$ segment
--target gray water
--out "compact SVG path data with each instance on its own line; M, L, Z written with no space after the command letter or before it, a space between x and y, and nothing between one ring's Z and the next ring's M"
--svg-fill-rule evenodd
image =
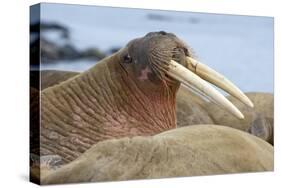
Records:
M53 4L42 4L41 11L41 20L50 22L54 21L65 25L70 28L71 36L71 43L79 49L83 49L94 46L106 51L113 47L122 47L132 39L143 36L148 32L164 30L175 34L193 48L198 59L226 76L245 92L251 91L268 92L273 92L273 30L273 18L267 17L241 16L198 13L181 12L132 9L71 5ZM43 64L42 69L53 69L79 71L83 71L94 65L95 61L85 60L73 62L63 61L53 64ZM55 33L50 32L46 34L48 39L61 43L65 42Z

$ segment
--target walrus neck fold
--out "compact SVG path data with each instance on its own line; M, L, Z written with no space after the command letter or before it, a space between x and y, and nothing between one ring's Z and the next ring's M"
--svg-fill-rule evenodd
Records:
M116 56L113 55L105 59L89 70L79 75L56 86L48 88L42 92L41 101L42 110L41 129L41 155L51 155L56 154L61 156L65 162L70 162L76 158L97 142L108 139L140 135L153 135L176 127L175 96L175 92L168 93L162 89L153 90L151 87L144 91L134 80L127 78L122 69L116 62Z

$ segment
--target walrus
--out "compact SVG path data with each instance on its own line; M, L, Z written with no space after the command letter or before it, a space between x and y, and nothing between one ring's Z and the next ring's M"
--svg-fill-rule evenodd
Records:
M214 102L239 119L244 117L242 113L227 99L207 82L209 82L221 88L235 97L248 106L253 107L252 102L231 82L220 74L194 59L189 47L173 34L162 31L149 33L143 37L132 40L124 47L112 55L102 60L90 69L56 85L45 89L41 93L41 118L40 141L40 155L45 156L60 156L65 163L69 163L78 157L93 145L103 140L126 137L141 136L151 136L171 129L176 128L176 93L180 85L186 86L194 92Z
M226 112L215 105L210 103L205 103L204 108L207 112L212 120L213 120L214 124L217 124L232 127L244 131L248 132L263 139L273 145L274 143L274 98L273 94L269 93L257 92L249 92L245 93L249 99L253 102L255 108L250 108L242 104L237 100L231 96L226 97L234 104L239 108L245 117L244 119L240 119L234 118Z
M93 146L74 161L56 170L48 171L42 178L42 184L76 183L80 182L115 181L120 180L145 179L187 176L209 175L247 172L268 171L273 171L273 147L269 144L259 138L242 131L228 127L212 125L195 125L171 130L149 137L139 136L131 138L112 139L100 142Z

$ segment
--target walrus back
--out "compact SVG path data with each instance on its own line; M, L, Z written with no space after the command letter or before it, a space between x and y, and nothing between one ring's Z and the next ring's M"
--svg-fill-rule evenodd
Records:
M266 142L256 137L244 132L228 127L212 125L195 125L167 131L152 137L139 137L116 139L101 142L95 145L73 162L59 169L46 173L42 180L43 184L73 183L77 182L130 180L135 179L160 178L186 176L209 175L231 173L251 172L262 171L273 171L273 147Z

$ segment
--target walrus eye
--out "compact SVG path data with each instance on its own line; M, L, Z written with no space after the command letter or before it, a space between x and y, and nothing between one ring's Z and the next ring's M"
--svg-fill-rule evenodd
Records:
M128 63L126 64L132 63L132 59L129 54L127 54L123 57L124 63Z

